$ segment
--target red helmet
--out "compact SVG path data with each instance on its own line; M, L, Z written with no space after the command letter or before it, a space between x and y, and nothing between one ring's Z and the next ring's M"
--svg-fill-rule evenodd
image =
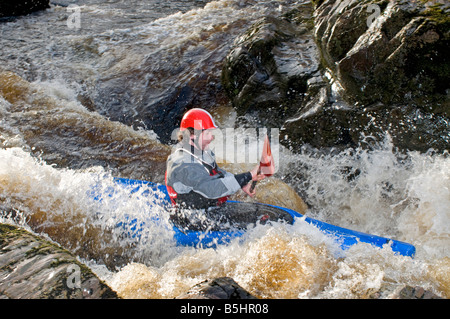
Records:
M180 131L183 131L190 127L194 128L196 130L203 130L215 128L219 128L215 123L213 118L210 113L205 110L197 108L193 108L185 113L181 121L180 127Z

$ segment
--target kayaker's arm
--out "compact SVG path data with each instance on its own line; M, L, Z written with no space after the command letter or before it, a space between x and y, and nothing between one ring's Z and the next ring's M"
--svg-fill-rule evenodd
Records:
M241 188L248 184L252 179L252 176L251 172L245 172L247 173L243 173L234 175L237 181L241 187Z
M249 172L250 178L242 188L243 191L251 197L255 196L254 184L255 186L256 182L261 180L265 178L266 177L264 174L260 174L259 165L258 165ZM252 184L248 182L253 181Z

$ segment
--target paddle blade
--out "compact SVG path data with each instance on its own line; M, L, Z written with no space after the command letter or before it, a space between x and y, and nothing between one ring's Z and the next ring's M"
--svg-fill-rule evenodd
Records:
M264 142L260 163L260 170L261 174L263 174L267 176L272 176L275 172L275 166L274 161L271 150L268 136L266 134Z

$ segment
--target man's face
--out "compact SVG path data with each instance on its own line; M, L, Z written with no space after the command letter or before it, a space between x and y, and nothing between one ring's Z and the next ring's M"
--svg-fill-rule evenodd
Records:
M206 129L208 130L203 130L202 132L199 136L199 141L198 145L203 149L201 150L205 150L208 146L214 139L214 133L213 135L214 130L212 129Z

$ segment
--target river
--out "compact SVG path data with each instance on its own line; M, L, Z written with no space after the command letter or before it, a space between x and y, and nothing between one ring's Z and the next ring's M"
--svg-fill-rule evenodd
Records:
M415 258L394 255L389 248L377 249L365 244L357 244L343 254L332 240L302 220L290 226L279 223L260 225L249 230L246 240L213 249L179 247L174 244L167 217L162 210L149 211L139 195L116 194L113 198L100 204L89 196L93 184L108 190L114 176L162 182L166 158L170 151L165 139L146 123L140 107L182 81L195 81L209 85L203 100L213 96L220 76L220 63L237 37L260 16L287 12L297 1L191 0L181 1L96 1L61 1L53 1L51 9L0 23L0 114L0 197L1 221L15 223L50 238L77 255L124 298L174 298L202 280L222 276L230 276L251 293L261 298L369 298L381 290L383 298L389 298L405 285L422 286L445 298L450 296L450 156L440 153L397 152L388 136L370 151L362 147L327 153L311 148L292 150L279 146L279 169L273 178L285 182L308 203L306 215L335 225L412 243L417 249ZM125 216L144 218L149 215L158 217L158 221L146 228L145 239L137 243L116 234L114 221ZM213 113L222 127L234 127L237 114L218 96ZM290 197L289 193L277 194L277 184L266 186L278 197ZM199 76L203 71L209 76L206 80Z

